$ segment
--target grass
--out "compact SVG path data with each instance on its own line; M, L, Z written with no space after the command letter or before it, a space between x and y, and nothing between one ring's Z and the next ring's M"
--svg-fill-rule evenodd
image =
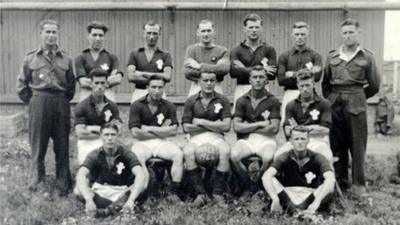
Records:
M30 151L26 135L11 139L0 138L0 224L18 225L22 224L33 225L51 224L74 225L82 224L87 225L97 224L104 225L134 224L165 225L182 225L187 224L200 225L223 224L232 225L255 224L278 224L283 225L300 224L322 224L329 225L333 224L366 225L400 225L400 185L389 184L389 175L396 171L396 159L392 156L369 155L367 159L368 197L360 198L351 194L345 195L345 201L334 200L329 213L314 218L312 222L269 213L265 208L267 200L264 194L259 194L249 198L231 199L228 209L222 209L211 203L200 209L192 209L187 203L171 204L164 199L150 199L138 208L137 212L104 219L96 219L87 217L83 210L85 206L71 195L66 198L59 198L53 189L54 183L54 155L50 144L47 156L47 171L48 175L45 183L39 192L33 193L28 191ZM75 157L75 137L71 135L70 145L71 159ZM382 141L389 147L398 147L396 142L389 138ZM71 171L74 175L78 167L72 159ZM376 147L373 142L368 148ZM123 143L130 143L128 140Z

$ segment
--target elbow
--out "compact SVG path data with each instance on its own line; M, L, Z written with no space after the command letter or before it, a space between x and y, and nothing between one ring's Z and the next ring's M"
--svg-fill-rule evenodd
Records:
M139 128L135 127L131 128L130 130L133 138L139 138L140 136L140 132Z

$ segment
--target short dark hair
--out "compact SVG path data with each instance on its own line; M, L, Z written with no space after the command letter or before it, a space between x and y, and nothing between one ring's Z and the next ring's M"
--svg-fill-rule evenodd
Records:
M295 131L303 133L307 133L307 136L309 136L309 134L310 130L306 127L302 125L298 125L296 126L290 130L289 136L291 137L293 133L293 131Z
M93 77L106 77L106 79L109 75L109 72L103 69L99 68L95 68L91 70L88 76L88 78L93 79Z
M92 29L99 29L103 30L104 34L106 34L108 30L108 28L103 22L97 21L93 21L91 22L87 25L86 29L88 33L91 33Z
M216 80L217 78L217 77L216 73L210 72L202 72L200 75L199 79L201 79L204 73L205 74L211 74L215 75Z
M40 31L41 30L43 30L45 25L47 24L52 25L56 25L58 30L59 30L59 23L55 20L49 19L45 19L47 20L42 20L39 24Z
M252 22L259 21L261 22L261 25L263 25L263 21L259 15L257 14L251 13L253 14L247 14L244 19L243 21L243 25L246 26L248 21L254 21Z
M147 82L148 86L152 80L159 80L163 81L164 85L166 84L166 79L163 77L159 75L155 74L153 74L153 76L152 74L148 80L148 84Z
M117 124L113 122L110 122L103 124L101 127L100 131L102 132L105 128L109 128L113 129L117 131L118 134L119 130L119 129Z
M305 28L310 29L310 27L306 22L300 21L295 22L292 26L292 29L301 28Z
M253 71L258 71L256 72L261 71L265 72L266 75L266 72L263 66L259 65L254 65L256 66L251 67L250 75L251 75Z
M212 25L212 28L216 27L214 26L214 22L208 19L204 19L200 21L199 22L197 26L197 30L198 29L200 24L204 24L209 23Z
M359 23L356 19L350 18L345 19L341 24L341 27L346 26L353 25L357 28L359 28L360 24Z
M301 69L297 72L296 79L297 77L297 81L302 80L306 80L314 78L314 76L309 69Z
M144 31L146 26L146 25L151 26L157 26L159 27L159 31L161 31L162 27L161 26L157 21L153 20L151 20L147 21L147 22L143 24L143 25L142 27Z

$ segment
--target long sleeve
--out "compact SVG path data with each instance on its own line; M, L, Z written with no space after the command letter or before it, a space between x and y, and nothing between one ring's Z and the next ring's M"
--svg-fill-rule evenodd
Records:
M370 59L370 63L366 71L366 77L368 84L364 89L366 97L368 98L373 96L374 95L379 91L380 83L380 75L378 71L377 70L376 64L374 59L371 55Z
M66 80L67 84L66 91L66 97L69 101L72 100L75 93L75 89L76 81L74 72L73 67L72 61L73 60L69 59L69 67L67 71L66 72Z
M29 85L32 79L32 71L29 66L27 60L27 58L25 58L22 66L17 78L17 94L22 101L26 103L29 103L29 101L32 96L32 91Z

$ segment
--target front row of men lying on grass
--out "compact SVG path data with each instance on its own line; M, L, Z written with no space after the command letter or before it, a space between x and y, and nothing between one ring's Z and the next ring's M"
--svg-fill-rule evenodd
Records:
M92 94L76 106L75 123L78 139L78 159L81 165L77 175L75 193L85 200L86 210L99 216L113 214L121 210L131 210L140 194L147 188L150 176L145 162L153 157L171 161L171 195L167 197L174 202L180 201L179 196L182 191L182 179L184 171L188 182L196 196L191 204L196 207L202 206L212 199L219 205L225 206L228 174L239 181L235 188L241 192L248 189L253 183L262 180L265 189L272 201L271 210L275 211L281 208L290 215L300 209L314 214L329 199L334 190L335 180L332 163L332 157L327 138L331 121L330 104L315 93L313 75L307 70L299 70L297 81L301 96L287 105L285 126L285 133L290 140L276 151L277 147L275 136L279 130L280 118L280 102L266 89L267 77L264 68L255 66L250 74L251 90L236 101L233 126L239 140L230 147L222 134L228 132L231 126L231 107L226 97L214 91L216 76L212 73L202 73L198 82L202 91L186 99L182 121L183 130L191 136L182 151L176 143L169 141L168 137L176 136L178 123L174 104L162 98L165 82L161 77L153 76L148 80L148 94L131 105L129 117L129 129L136 140L130 150L116 144L117 137L121 130L121 121L116 104L108 100L103 94L107 86L106 73L96 69L91 72ZM242 162L250 156L258 156L261 160L262 165L255 179L249 179L247 168ZM216 165L211 177L211 190L205 187L200 166L208 163Z

